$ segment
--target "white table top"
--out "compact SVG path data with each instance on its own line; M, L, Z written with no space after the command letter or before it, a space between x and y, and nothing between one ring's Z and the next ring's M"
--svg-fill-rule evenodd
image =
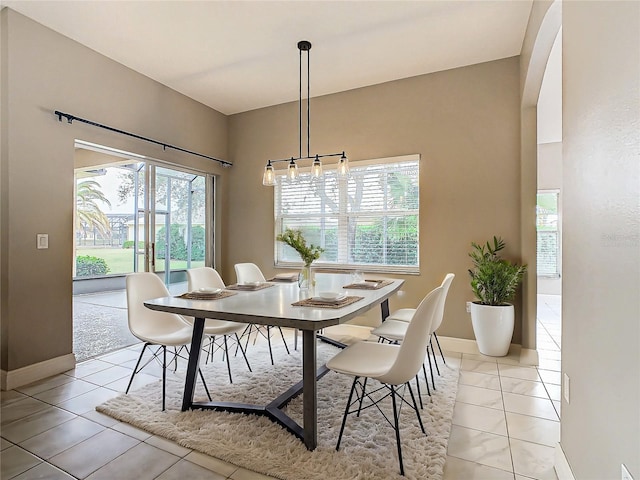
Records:
M304 330L317 330L333 325L345 322L363 313L392 296L403 284L404 280L394 279L392 284L378 289L342 289L353 281L349 274L327 274L317 273L315 292L328 291L342 291L351 296L359 296L364 298L350 305L340 308L316 308L304 306L292 306L291 304L314 295L300 289L296 283L274 282L272 287L251 291L234 291L236 295L214 300L195 300L173 297L166 297L145 301L145 306L152 309L200 318L213 318L248 323L292 327ZM369 275L373 278L384 278L377 275Z

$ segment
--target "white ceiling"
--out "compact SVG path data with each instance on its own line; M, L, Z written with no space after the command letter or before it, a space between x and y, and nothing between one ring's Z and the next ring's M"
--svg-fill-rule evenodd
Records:
M298 40L311 41L311 97L384 82L519 55L532 4L532 0L511 0L317 1L28 1L0 0L1 5L9 7L171 88L226 114L232 114L298 99Z

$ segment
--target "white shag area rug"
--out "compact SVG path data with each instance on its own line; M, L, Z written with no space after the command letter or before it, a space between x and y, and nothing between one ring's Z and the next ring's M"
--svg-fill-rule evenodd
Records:
M126 395L121 395L97 407L98 411L194 450L202 452L247 469L285 480L386 480L393 479L438 480L442 478L458 381L458 369L440 364L441 376L436 376L436 390L428 397L422 373L420 379L424 409L420 411L427 435L421 432L415 413L411 408L403 408L400 421L405 477L400 476L394 431L375 408L364 410L359 417L349 415L339 451L334 450L353 377L330 372L318 381L318 448L309 452L300 440L264 416L200 410L180 412L184 383L184 368L167 376L167 410L161 411L162 382L154 382ZM280 339L273 336L275 366L271 366L267 344L250 345L247 353L253 372L248 372L241 355L230 358L234 384L229 384L226 365L218 355L202 369L213 400L261 404L268 403L302 378L300 349L287 354ZM285 412L302 426L302 394L285 408ZM338 352L338 348L319 342L318 347L318 365L322 364ZM198 378L195 400L207 400ZM385 413L392 419L391 398L384 401ZM369 381L368 389L379 383Z

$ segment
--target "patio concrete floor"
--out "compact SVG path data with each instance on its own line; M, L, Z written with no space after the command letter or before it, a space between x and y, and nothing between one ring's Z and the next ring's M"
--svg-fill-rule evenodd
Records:
M128 326L127 315L126 294L125 290L115 291L87 294L73 295L73 350L77 362L81 362L102 354L108 353L140 342L131 334ZM185 292L187 287L186 283L177 283L168 287L171 293L177 295Z

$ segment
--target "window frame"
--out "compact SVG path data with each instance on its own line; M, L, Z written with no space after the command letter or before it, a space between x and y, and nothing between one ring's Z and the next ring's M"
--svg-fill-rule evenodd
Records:
M557 237L556 242L556 273L547 273L543 274L539 273L539 262L536 261L536 277L543 279L557 279L561 278L562 266L561 258L562 252L561 211L561 200L560 189L552 189L540 189L536 191L536 196L543 194L554 194L556 197L557 221L555 230L542 230L545 231L555 232ZM536 201L536 259L538 258L538 234L542 231L538 229L538 210L537 212L538 201Z
M313 217L337 218L337 238L338 260L334 262L324 261L320 259L314 262L314 268L335 271L341 271L364 270L374 272L419 275L420 271L419 227L420 223L420 154L406 155L349 162L351 171L364 167L375 165L394 164L414 162L418 171L416 177L417 183L416 204L418 209L391 210L384 208L380 210L366 210L355 212L350 212L348 206L349 180L337 178L337 188L338 211L329 213L315 213L308 216ZM353 263L346 262L350 253L348 244L344 243L348 241L346 230L351 219L361 217L381 217L386 219L396 217L406 218L410 216L416 216L416 265L406 265ZM287 219L296 218L305 218L299 213L289 215L281 213L282 200L281 189L286 187L285 170L276 171L277 184L274 188L274 238L283 231L283 224ZM274 241L274 267L279 268L299 268L303 265L302 261L290 261L279 257L283 247L280 242ZM323 165L325 174L336 170L334 165ZM300 168L299 175L305 175L310 172L310 168Z

